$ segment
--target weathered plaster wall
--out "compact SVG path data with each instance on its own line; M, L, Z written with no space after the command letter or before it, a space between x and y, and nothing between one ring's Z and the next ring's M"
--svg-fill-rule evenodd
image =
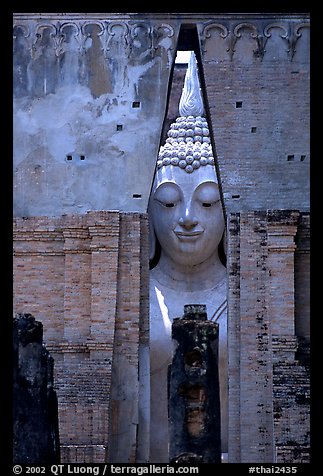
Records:
M14 73L13 87L14 91L14 216L33 216L37 215L58 216L64 213L84 213L90 210L109 210L146 211L159 144L163 121L166 109L167 91L171 68L175 55L179 21L168 22L130 15L122 16L86 14L81 19L78 15L50 14L45 15L15 14L14 19L14 49L13 53Z
M240 16L233 15L197 23L198 27L207 98L217 155L218 165L226 210L230 212L245 210L290 209L309 210L309 167L310 157L309 142L310 138L309 111L310 107L309 84L310 41L308 16L292 15L267 15Z
M19 216L46 215L57 216L63 213L83 213L89 210L105 210L146 211L166 107L167 92L180 25L196 24L199 36L206 97L208 104L225 204L228 211L255 209L309 209L309 17L300 15L128 14L14 14L14 215Z

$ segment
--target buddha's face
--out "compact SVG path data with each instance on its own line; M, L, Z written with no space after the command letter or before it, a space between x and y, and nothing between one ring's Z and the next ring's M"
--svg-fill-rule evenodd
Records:
M207 260L216 252L224 231L224 218L214 166L208 165L201 167L190 174L175 166L163 167L157 171L149 208L150 219L152 223L163 252L175 262L182 265L192 266L197 265Z

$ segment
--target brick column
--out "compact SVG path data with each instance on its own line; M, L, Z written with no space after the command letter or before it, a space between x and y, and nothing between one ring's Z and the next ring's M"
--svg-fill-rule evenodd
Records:
M268 256L269 284L268 289L270 300L270 310L272 335L278 337L288 336L292 338L295 334L295 304L294 281L294 254L296 247L294 240L297 229L297 223L299 216L299 212L295 211L279 211L268 211Z
M295 257L295 334L304 338L309 342L310 336L310 287L311 283L310 278L310 215L307 213L303 213L300 217L299 225L295 239L296 244Z
M278 408L283 396L298 378L296 370L291 370L295 375L290 374L286 382L281 376L285 368L294 369L297 344L295 329L294 257L295 249L294 241L300 212L291 210L275 210L273 211L253 211L230 214L228 224L228 262L229 295L228 324L229 373L229 462L240 462L271 463L277 460L277 447L287 439L280 437L286 427L287 413L291 419L296 419L294 410ZM296 442L298 433L291 427Z
M267 280L268 282L266 227L266 212L241 212L240 217L240 428L241 462L274 462L272 400L272 357L270 323L270 317L268 309Z
M308 263L305 263L305 273L300 272L300 256L296 256L296 249L301 256L308 245L307 235L308 229L307 216L303 220L298 211L289 210L279 211L268 211L268 251L269 279L270 311L272 322L273 374L274 433L275 445L275 463L296 463L309 462L310 448L310 418L309 399L310 391L309 368L299 360L301 353L297 356L298 346L296 312L297 297L296 292L304 292L301 282L305 288L305 297L309 287ZM304 299L304 310L309 314L308 300Z
M64 348L64 362L57 366L59 374L58 378L60 410L60 426L62 430L61 450L62 462L73 462L104 463L107 457L108 446L111 381L111 368L113 353L116 307L119 233L119 212L91 212L75 221L80 226L64 229L66 257L66 288L65 305L66 317L65 321L66 335L69 339Z
M268 309L268 278L267 217L266 211L231 213L228 218L228 242L227 261L229 285L228 332L229 370L229 462L274 462L273 431L272 383L272 357L271 318Z
M64 289L64 242L59 219L44 217L32 217L28 218L15 218L13 229L14 258L13 263L13 284L14 288L13 299L14 311L18 313L32 313L37 320L41 321L44 327L44 341L47 346L62 341L64 333L63 305Z
M64 337L67 343L84 343L89 335L90 329L90 317L91 311L90 304L91 282L90 265L91 261L90 248L90 236L87 227L69 227L63 229L65 260L65 281L64 304Z
M148 215L141 214L140 221L140 247L141 251L140 268L140 302L139 341L139 410L138 427L137 450L137 454L136 463L147 463L149 459L150 423L150 365L149 340L150 334L149 311L149 249L148 226Z
M139 376L138 372L139 362L140 299L140 250L140 215L136 213L123 213L120 218L119 266L118 271L118 289L112 373L111 397L110 456L109 461L113 463L136 463L139 399Z
M102 358L104 353L106 359L112 359L115 325L116 310L117 288L118 255L119 235L119 212L101 212L97 219L97 214L93 213L93 220L91 220L91 213L89 213L89 231L91 238L91 281L92 285L91 294L91 313L90 336L91 358L97 357ZM96 349L98 344L105 344L99 346L97 354Z
M239 462L241 450L240 445L240 213L229 214L227 222L227 263L228 285L228 378L229 394L228 403L229 411L228 434L228 454L229 462Z

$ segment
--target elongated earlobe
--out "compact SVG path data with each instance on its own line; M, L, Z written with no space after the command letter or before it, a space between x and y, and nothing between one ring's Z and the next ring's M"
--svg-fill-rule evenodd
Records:
M149 258L150 262L154 258L156 251L156 237L154 229L153 224L151 217L150 216L149 223Z
M225 228L223 236L223 248L225 256L226 258L227 256L227 235L226 228Z

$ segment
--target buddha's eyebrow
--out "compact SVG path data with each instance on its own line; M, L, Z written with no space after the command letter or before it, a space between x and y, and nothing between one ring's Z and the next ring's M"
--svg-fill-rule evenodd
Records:
M166 191L168 190L178 192L180 189L179 185L173 182L165 182L158 186L154 193L154 194L158 194L156 193Z
M194 191L195 192L200 190L202 191L207 190L211 192L219 193L219 188L217 183L215 182L207 181L209 182L204 182L200 184L197 185Z

